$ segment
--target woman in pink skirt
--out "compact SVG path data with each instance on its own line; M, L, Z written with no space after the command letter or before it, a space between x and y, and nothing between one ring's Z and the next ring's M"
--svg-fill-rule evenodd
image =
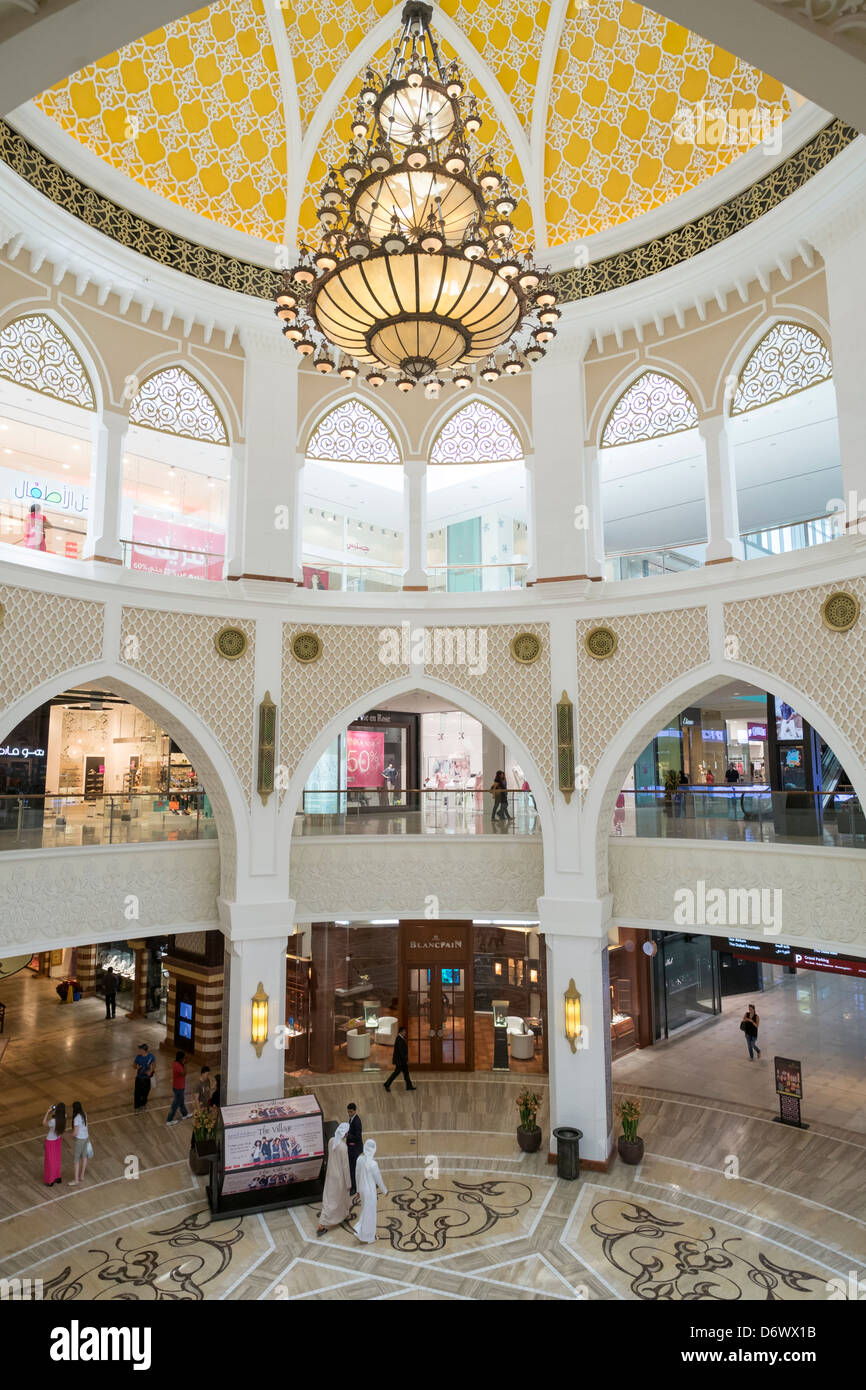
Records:
M44 1184L50 1186L61 1183L62 1135L66 1126L66 1106L62 1103L58 1103L47 1110L43 1123L48 1131L45 1142L44 1165Z

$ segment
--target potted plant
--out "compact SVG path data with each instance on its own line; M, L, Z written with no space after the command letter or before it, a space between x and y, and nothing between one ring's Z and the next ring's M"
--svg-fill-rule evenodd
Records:
M638 1137L637 1132L641 1110L641 1104L640 1099L629 1099L622 1102L620 1111L623 1133L618 1139L618 1153L623 1162L630 1165L636 1165L642 1160L644 1153L644 1140Z
M525 1088L517 1098L516 1102L520 1116L520 1123L517 1129L517 1139L520 1149L524 1152L530 1153L538 1151L541 1145L542 1131L536 1122L536 1116L541 1104L541 1098L535 1093Z
M216 1106L203 1107L197 1106L194 1111L189 1160L191 1170L198 1175L207 1175L210 1167L210 1159L216 1156L217 1148L215 1136L220 1112Z

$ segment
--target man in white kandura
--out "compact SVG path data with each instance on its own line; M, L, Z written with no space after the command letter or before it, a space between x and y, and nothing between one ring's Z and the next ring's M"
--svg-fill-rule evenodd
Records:
M387 1192L375 1156L377 1146L375 1140L366 1140L363 1153L359 1158L356 1167L356 1184L361 1200L360 1216L354 1228L355 1235L365 1244L376 1241L377 1215L377 1189L385 1196Z
M345 1137L349 1129L348 1123L344 1122L339 1124L330 1141L322 1207L317 1228L317 1235L323 1234L325 1230L341 1224L349 1215L352 1200L350 1193L351 1180L348 1153L345 1142Z

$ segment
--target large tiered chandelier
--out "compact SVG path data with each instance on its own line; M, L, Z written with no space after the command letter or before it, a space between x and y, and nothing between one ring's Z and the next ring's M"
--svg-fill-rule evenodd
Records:
M466 388L478 363L483 381L516 374L543 356L560 316L547 272L535 266L531 252L516 249L511 218L517 202L489 153L474 158L469 143L483 124L475 97L468 95L457 62L444 66L430 28L432 6L410 0L402 12L402 30L384 81L368 67L352 125L353 142L338 173L332 168L321 191L319 250L301 249L300 262L284 275L275 310L287 338L325 374L335 370L350 380L365 366L371 387L392 379L403 392L423 382L428 395L437 396L446 379Z

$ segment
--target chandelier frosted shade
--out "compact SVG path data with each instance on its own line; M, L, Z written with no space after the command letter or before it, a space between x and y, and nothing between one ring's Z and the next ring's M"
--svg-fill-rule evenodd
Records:
M416 86L410 86L404 81L391 82L376 103L378 121L387 138L394 143L404 146L419 143L439 142L447 139L454 127L456 115L454 104L440 84L427 78Z
M418 379L431 370L431 363L443 368L462 362L474 362L492 353L514 330L521 318L521 302L513 287L496 273L494 266L468 259L448 248L437 254L409 251L397 257L378 250L365 260L338 267L315 288L309 310L323 334L350 355L364 362L382 362ZM424 371L417 369L420 361L428 363Z
M460 242L470 226L484 214L484 205L478 197L476 188L469 179L449 174L438 168L414 170L399 166L382 175L372 175L359 184L355 196L354 211L356 221L365 227L367 236L375 240L384 240L392 226L395 216L401 228L417 239L430 224L431 216L447 242Z

